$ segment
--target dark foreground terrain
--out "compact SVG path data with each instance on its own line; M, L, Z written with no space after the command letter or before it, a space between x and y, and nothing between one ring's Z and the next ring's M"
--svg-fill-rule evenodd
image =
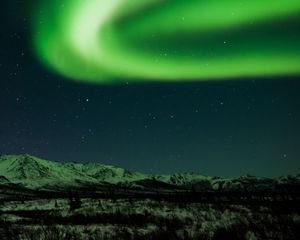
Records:
M151 195L152 197L141 195L126 197L117 195L100 198L81 198L75 194L67 198L61 198L9 200L2 200L0 208L0 239L48 240L103 239L126 239L130 240L143 239L156 240L163 239L186 240L190 239L209 240L259 240L293 240L300 239L300 215L299 198L290 196L284 197L267 195L253 197L241 196L215 195L190 193L186 194Z
M97 240L137 240L141 239L150 240L188 240L192 239L203 240L300 240L300 174L273 178L257 177L249 175L226 179L201 175L194 173L177 173L170 175L152 175L129 171L121 168L97 163L82 164L78 163L64 163L45 160L27 154L23 155L6 155L0 156L0 240Z

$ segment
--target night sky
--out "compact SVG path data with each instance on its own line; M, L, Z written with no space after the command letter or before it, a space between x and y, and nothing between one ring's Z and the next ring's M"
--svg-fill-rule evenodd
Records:
M0 154L28 153L47 159L65 162L99 162L148 173L196 172L205 175L229 177L250 174L261 176L274 176L300 173L300 44L300 16L300 7L297 1L285 1L291 4L294 12L289 13L289 6L272 7L274 16L261 21L264 10L242 19L243 24L255 25L241 31L237 30L237 19L228 20L230 26L219 26L217 21L213 21L208 29L194 23L195 19L183 25L177 40L174 28L166 36L142 41L148 34L152 35L155 27L159 26L159 18L163 21L164 10L168 16L179 7L179 1L174 1L174 6L154 5L157 12L149 13L148 6L129 14L123 6L118 11L116 22L117 33L113 37L122 36L122 44L110 44L104 52L105 60L95 61L95 55L83 58L77 48L65 47L59 35L68 30L63 28L58 31L60 19L52 19L56 4L67 7L70 1L51 1L51 13L39 9L46 1L37 7L36 1L21 1L14 0L5 2L1 8L0 89ZM219 41L223 45L231 44L232 51L222 49L215 44ZM207 70L199 71L195 64L209 63ZM197 41L203 41L205 52L198 47ZM145 29L138 38L133 41L139 29ZM159 63L148 64L156 55ZM187 21L189 8L185 7L186 11L183 20ZM136 46L136 52L131 46L132 40ZM86 49L85 54L91 54L91 49ZM46 44L40 40L49 37ZM285 16L277 10L284 9ZM158 27L158 34L165 29ZM261 35L268 28L269 34ZM206 37L200 40L199 34ZM57 41L51 38L58 35ZM217 11L213 6L210 11ZM242 11L239 16L246 16ZM120 17L122 11L127 13ZM248 11L255 12L255 8ZM55 24L51 25L51 18Z

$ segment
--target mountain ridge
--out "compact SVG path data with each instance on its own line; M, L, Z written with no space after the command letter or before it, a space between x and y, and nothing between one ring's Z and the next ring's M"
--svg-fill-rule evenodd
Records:
M26 154L20 155L0 155L0 184L17 184L30 189L38 190L42 189L71 187L108 185L106 184L131 188L146 189L152 188L171 189L177 188L194 189L201 191L216 191L239 190L255 191L260 190L275 190L286 185L298 188L300 185L300 175L279 177L280 178L265 178L248 175L241 176L237 178L224 178L205 176L194 173L175 173L171 175L146 174L127 170L119 167L97 163L62 163L54 161L46 160Z

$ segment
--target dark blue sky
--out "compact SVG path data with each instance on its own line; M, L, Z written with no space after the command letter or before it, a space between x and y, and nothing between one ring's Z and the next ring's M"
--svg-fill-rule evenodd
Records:
M30 41L29 18L26 14L26 7L24 1L12 1L2 10L5 21L0 38L1 43L0 56L0 74L1 79L0 98L0 153L4 154L27 153L51 160L87 162L99 162L116 165L131 170L153 173L167 173L193 171L206 175L236 176L248 173L263 176L269 176L299 173L300 167L300 77L286 77L263 79L243 79L231 81L163 84L159 83L129 84L106 86L76 83L48 72L33 55Z

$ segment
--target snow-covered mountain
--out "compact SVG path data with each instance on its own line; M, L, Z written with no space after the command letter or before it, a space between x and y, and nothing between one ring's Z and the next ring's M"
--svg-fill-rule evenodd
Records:
M2 176L0 176L0 185L5 185L10 184L10 182L6 177Z
M176 188L180 189L184 188L188 189L192 188L201 191L216 191L240 190L245 191L272 190L282 188L294 188L299 189L300 183L300 175L294 176L283 177L275 179L267 178L259 178L248 175L230 179L224 179L199 175L194 173L179 173L171 175L151 175L135 172L112 166L98 163L90 163L86 164L78 163L63 163L45 160L26 154L24 155L6 155L0 156L0 184L16 184L33 189L41 189L89 186L114 185L139 188L140 189L149 188L172 189Z
M139 180L145 178L145 175L138 173L133 173L123 169L112 166L95 163L84 164L78 163L61 163L53 161L44 160L30 155L24 154L26 155L6 155L0 156L0 176L1 176L16 184L20 184L26 187L36 189L45 188L55 186L73 186L85 184L96 184L105 183L116 184Z

